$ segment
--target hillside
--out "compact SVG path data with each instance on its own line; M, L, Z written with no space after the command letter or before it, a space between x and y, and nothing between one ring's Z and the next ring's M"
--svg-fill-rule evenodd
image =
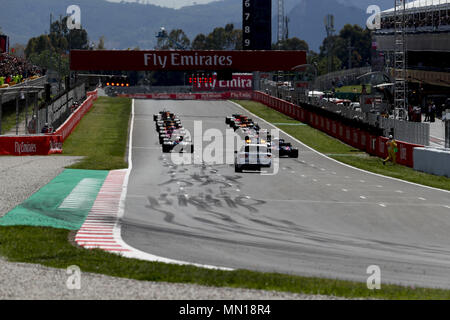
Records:
M165 8L153 5L146 5L134 3L115 3L102 0L78 0L77 4L82 8L82 25L88 32L91 41L97 42L101 35L105 36L107 48L123 49L138 47L142 49L152 49L156 42L155 36L162 25L168 30L179 28L183 29L192 40L197 34L202 33L208 34L213 28L231 23L240 29L242 16L242 0L227 0L214 2L207 4L190 6L179 9ZM290 19L290 36L296 36L305 40L309 43L311 48L317 51L325 35L323 19L327 12L335 14L337 29L339 29L346 23L358 24L363 25L367 17L364 10L354 7L348 7L335 0L286 0L286 10ZM0 14L0 28L11 37L11 45L18 43L26 44L29 38L48 32L51 12L57 18L61 15L65 15L66 9L69 5L73 4L73 0L15 0L2 7ZM276 39L276 10L273 11L273 43Z

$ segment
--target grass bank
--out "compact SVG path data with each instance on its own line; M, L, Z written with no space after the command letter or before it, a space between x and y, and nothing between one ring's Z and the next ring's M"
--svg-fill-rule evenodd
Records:
M84 156L85 159L69 168L75 169L108 170L127 168L127 164L125 160L129 121L131 114L131 100L126 98L121 98L99 97L92 108L83 118L77 127L63 144L63 155L68 156Z
M351 166L379 174L400 179L411 182L446 190L450 190L450 179L445 177L433 175L417 171L406 166L389 164L383 165L382 160L352 147L320 131L309 126L301 126L283 125L283 123L290 124L299 124L302 123L293 119L260 103L252 101L234 101L249 111L275 125L284 131L316 150L329 156L334 159Z

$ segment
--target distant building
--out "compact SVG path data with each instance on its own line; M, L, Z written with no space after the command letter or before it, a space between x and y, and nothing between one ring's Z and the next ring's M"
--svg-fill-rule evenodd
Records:
M431 100L441 107L450 96L450 0L416 0L406 4L405 16L407 57L407 73L410 96L410 102L416 105L424 106ZM381 29L374 32L374 37L378 51L384 58L386 66L392 68L394 64L395 9L393 8L382 12L381 17Z

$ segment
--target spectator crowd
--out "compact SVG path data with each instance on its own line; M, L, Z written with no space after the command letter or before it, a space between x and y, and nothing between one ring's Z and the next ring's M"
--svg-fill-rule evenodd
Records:
M9 85L14 84L20 83L25 79L29 78L33 76L38 76L42 74L42 70L38 67L31 64L25 59L5 53L1 53L0 56L0 87L7 84Z

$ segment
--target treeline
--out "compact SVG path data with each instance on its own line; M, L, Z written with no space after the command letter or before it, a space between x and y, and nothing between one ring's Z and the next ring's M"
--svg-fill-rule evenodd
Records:
M69 74L69 54L72 49L89 49L89 41L87 31L82 28L70 30L67 27L67 16L59 21L55 21L51 25L49 34L44 34L30 39L25 49L25 54L28 60L32 63L43 68L56 71L61 78Z
M370 64L372 39L370 31L359 26L349 24L344 26L337 35L325 38L319 52L312 51L304 40L293 37L273 44L272 49L277 50L307 50L308 63L315 66L318 76L327 73L329 68L329 61L331 61L331 71L345 69L350 63L353 68L362 67ZM82 28L77 30L68 30L67 25L67 17L61 20L53 22L49 33L30 39L25 49L25 55L30 62L43 68L56 71L61 78L69 74L69 53L71 49L91 49L98 50L105 49L105 40L102 36L95 46L90 44L87 31ZM161 30L156 45L156 49L167 50L173 49L184 50L242 50L242 30L235 28L233 24L228 24L223 27L217 27L208 34L199 34L191 40L181 28L168 31ZM186 75L181 72L134 72L130 74L132 83L138 83L165 85L181 85L185 84Z
M329 61L331 61L330 71L335 71L345 69L350 66L353 68L363 67L369 65L371 61L371 51L372 39L370 31L359 26L347 24L342 28L338 34L324 39L319 52L311 51L308 45L305 41L295 37L287 39L272 45L272 50L305 50L308 54L308 63L316 65L317 69L319 75L327 74ZM242 50L242 30L234 28L234 24L228 24L224 27L215 28L209 35L199 34L191 41L181 28L168 32L167 37L158 39L158 48L163 49L177 49L208 50Z

